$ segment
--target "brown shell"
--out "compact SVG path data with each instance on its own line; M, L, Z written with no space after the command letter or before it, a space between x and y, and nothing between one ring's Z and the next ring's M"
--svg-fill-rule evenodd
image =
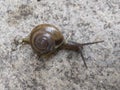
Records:
M53 51L60 46L64 39L63 35L62 34L57 27L54 26L49 24L41 24L37 26L36 26L32 31L30 35L30 43L34 51L38 53L38 55L40 55L52 52Z

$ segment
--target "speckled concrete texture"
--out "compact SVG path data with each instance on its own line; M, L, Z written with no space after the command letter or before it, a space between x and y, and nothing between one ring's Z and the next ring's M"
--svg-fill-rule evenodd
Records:
M0 90L120 90L120 0L39 0L39 2L36 0L0 0ZM21 39L29 34L36 25L46 23L52 24L57 26L63 34L66 39L69 35L69 40L70 40L82 43L95 41L99 40L103 40L106 42L98 44L84 47L84 54L88 68L88 69L85 68L82 60L80 54L70 51L63 51L65 50L60 51L54 56L48 60L43 60L38 58L29 45L25 45L20 43Z

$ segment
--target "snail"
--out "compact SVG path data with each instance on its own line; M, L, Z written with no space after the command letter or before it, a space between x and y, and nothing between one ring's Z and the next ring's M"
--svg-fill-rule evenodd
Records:
M86 43L81 44L76 42L70 41L66 42L62 34L59 29L55 26L50 24L41 24L37 26L36 26L27 37L23 39L23 42L25 42L31 45L32 48L35 53L37 53L38 56L43 57L49 57L55 53L56 52L60 50L70 50L80 53L81 56L85 66L87 69L87 67L83 54L82 55L83 46L93 44L100 43L104 41L98 41L94 42Z

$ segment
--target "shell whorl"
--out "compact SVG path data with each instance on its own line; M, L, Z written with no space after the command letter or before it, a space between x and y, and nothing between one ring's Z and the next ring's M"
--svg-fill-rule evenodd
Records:
M41 31L42 32L38 31L34 33L31 40L32 40L31 43L32 47L37 53L42 54L46 53L53 50L55 46L55 42L52 38L50 34L50 33L43 32Z
M54 26L49 24L41 24L43 25L39 25L33 29L30 35L30 42L32 47L34 51L38 53L39 55L51 52L55 50L57 48L55 47L59 47L61 44L61 43L64 39L62 33L58 30L59 29Z

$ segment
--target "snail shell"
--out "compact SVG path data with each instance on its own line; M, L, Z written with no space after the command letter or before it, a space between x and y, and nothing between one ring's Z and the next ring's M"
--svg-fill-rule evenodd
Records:
M41 55L53 52L54 51L61 46L64 40L64 38L62 34L57 27L54 26L49 24L43 24L36 26L32 31L30 34L30 37L29 41L34 51L39 55Z

